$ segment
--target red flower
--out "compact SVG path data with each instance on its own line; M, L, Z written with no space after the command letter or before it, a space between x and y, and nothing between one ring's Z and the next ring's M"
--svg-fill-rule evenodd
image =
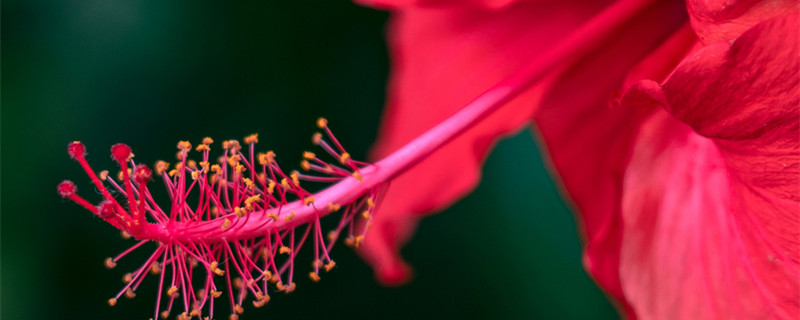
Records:
M800 207L800 78L797 1L688 2L687 9L672 1L622 1L604 9L608 4L595 1L540 1L528 2L496 1L400 3L381 1L377 5L394 9L390 30L394 68L390 86L391 94L374 157L379 159L451 115L454 111L525 65L550 62L537 53L547 51L568 35L585 31L585 21L621 7L642 5L631 15L619 15L617 21L591 19L590 23L622 23L615 33L601 39L601 48L578 53L537 82L498 111L394 180L361 251L385 283L402 283L410 272L396 251L410 238L420 217L447 206L470 191L478 181L480 164L495 140L533 120L559 181L578 213L586 245L584 264L598 283L619 301L631 318L795 318L800 312L800 226L798 215ZM625 93L609 107L608 98L621 90Z

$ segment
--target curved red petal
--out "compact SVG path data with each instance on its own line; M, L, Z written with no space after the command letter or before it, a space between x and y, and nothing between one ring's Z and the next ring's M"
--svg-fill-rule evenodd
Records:
M485 12L469 8L453 9L434 8L406 10L398 13L392 28L394 63L390 102L384 117L383 131L374 154L378 157L387 154L446 117L529 59L533 52L545 49L600 9L597 3L585 3L581 8L536 4L518 4L504 11ZM440 150L394 181L361 253L376 267L378 275L398 273L383 270L402 270L405 265L396 253L409 237L421 215L448 205L470 191L477 182L482 159L498 135L514 130L534 112L540 101L542 93L552 81L551 77L512 102L497 113ZM655 3L648 11L627 25L620 34L624 41L611 41L591 60L592 67L583 71L584 63L572 68L573 76L559 86L565 90L556 95L569 96L561 100L552 98L550 118L556 127L575 123L566 119L595 120L592 116L603 112L611 91L616 90L627 70L685 21L684 9L680 3L664 1ZM579 112L588 103L599 111L582 116ZM607 128L616 128L601 121L597 125ZM570 148L577 150L585 147L574 143ZM603 74L604 78L597 84L597 74ZM615 275L610 282L619 283ZM590 129L581 133L592 135Z
M800 7L800 3L796 0L772 0L768 1L760 0L687 0L687 8L691 17L692 25L700 40L705 44L712 44L734 40L755 25L771 18L786 14Z
M680 5L665 3L643 15L605 48L569 70L548 95L535 118L544 149L567 198L572 201L586 245L584 257L584 265L597 282L620 302L631 318L635 318L624 298L619 276L619 252L622 240L620 212L622 189L622 177L639 124L652 109L613 108L608 106L608 99L624 83L645 78L664 78L697 40L686 25L686 17Z
M800 133L800 79L798 13L767 20L744 33L732 45L724 43L708 47L687 58L661 87L652 81L639 83L624 96L623 106L661 105L674 116L660 111L643 125L624 179L622 242L619 271L625 296L637 314L645 318L665 319L686 318L718 319L735 318L767 318L794 319L800 314Z
M539 52L561 39L603 7L595 2L577 6L519 3L504 10L488 12L469 7L415 8L396 12L390 28L393 65L389 99L380 136L373 151L373 158L379 158L393 151L449 116L468 102L527 62ZM396 275L406 266L396 253L414 231L418 219L459 199L474 188L479 178L479 169L485 155L498 136L518 129L530 119L547 81L527 91L500 110L430 156L392 182L361 251L366 259L375 266L379 277L390 283L385 275ZM402 277L391 276L395 280L407 280Z

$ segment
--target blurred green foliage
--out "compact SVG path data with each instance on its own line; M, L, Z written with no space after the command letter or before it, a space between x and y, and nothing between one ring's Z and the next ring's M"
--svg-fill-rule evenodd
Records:
M104 269L102 260L127 248L133 241L120 239L118 232L73 204L60 200L54 188L64 178L72 179L92 202L100 199L77 164L66 156L65 147L70 140L84 141L94 168L116 170L108 155L108 147L117 141L131 144L139 161L172 160L178 139L197 141L206 135L222 140L260 132L261 150L275 149L285 165L294 163L309 144L316 117L324 115L355 158L363 159L376 134L389 66L383 33L388 14L343 1L271 1L254 4L151 1L2 1L2 47L1 200L0 317L4 319L142 319L152 316L156 279L146 280L134 300L123 299L113 309L105 304L122 286L121 276L142 264L144 251L122 261L113 271ZM465 319L470 318L618 318L617 314L582 270L576 224L544 169L529 131L500 144L487 162L484 179L477 191L445 212L422 221L418 234L403 252L416 268L416 281L402 288L382 288L373 281L371 270L343 245L333 251L338 268L316 284L300 278L297 291L290 295L274 295L271 303L264 309L247 308L242 320L281 317Z

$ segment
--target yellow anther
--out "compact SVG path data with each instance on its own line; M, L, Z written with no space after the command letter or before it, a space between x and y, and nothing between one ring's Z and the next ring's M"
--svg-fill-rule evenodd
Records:
M273 219L273 221L277 221L278 219L278 215L275 213L270 213L266 215L268 216L266 217L270 217L269 218Z
M114 298L112 298L108 300L109 307L110 306L115 306L117 302L118 301Z
M286 293L290 293L296 290L296 284L292 282L291 284L290 282L288 286L284 286L284 290Z
M239 142L237 140L233 139L228 141L229 148L230 148L235 151L237 151L241 150L241 146Z
M313 272L311 272L309 273L309 277L312 281L316 282L320 281L320 278L318 274Z
M244 140L243 140L245 144L258 143L258 133L254 133L244 138Z
M212 261L209 266L209 270L213 272L214 271L218 268L218 262L216 261Z
M371 213L370 215L369 211L363 211L362 213L362 217L365 219L370 219L371 217Z
M309 171L311 167L309 162L306 160L302 160L300 163L300 167L305 171Z
M276 185L275 181L270 180L268 186L267 190L268 194L273 194Z
M106 181L107 178L109 174L110 173L106 170L104 170L99 173L99 177L102 181Z
M252 210L252 204L257 202L261 201L261 195L259 194L254 196L249 197L245 200L246 208L247 206L248 210Z
M374 198L370 197L366 200L368 208L373 208L375 204L373 199Z
M241 159L238 155L234 155L230 157L227 160L228 165L235 168L235 167L239 166L239 162Z
M347 161L351 159L349 153L344 152L339 158L339 160L340 164L344 165L348 162Z
M177 145L177 148L182 151L187 151L191 149L191 143L188 141L179 141Z
M200 318L201 316L201 311L197 309L193 309L189 314L190 317L196 317Z
M132 289L131 288L127 288L124 295L125 295L126 298L131 299L135 297L136 295Z
M167 292L166 291L167 296L171 296L177 292L178 290L179 289L175 286L173 286L169 288Z
M258 153L257 156L258 161L260 165L264 166L268 164L268 160L266 154L264 153Z
M315 145L319 145L321 142L322 138L322 134L320 133L314 133L316 134L312 135L312 143Z
M246 209L239 207L235 207L234 209L234 213L240 218L244 217L248 212Z
M239 305L235 305L234 308L235 312L239 314L242 314L244 310L243 311L243 307Z
M164 311L160 313L160 317L163 319L167 319L169 317L169 313L168 311Z
M123 277L122 279L123 283L127 283L126 284L132 281L132 274L130 273L126 273Z
M270 271L266 270L261 274L263 275L265 279L269 279L268 280L272 278L272 273Z
M286 178L283 178L281 181L281 185L282 185L284 189L290 189L290 184L289 186L288 182Z
M359 181L362 181L363 179L363 178L360 174L360 173L356 171L357 172L353 172L352 176Z
M150 273L153 275L156 275L158 274L163 270L158 262L154 262L151 267L150 269Z
M209 137L204 137L206 138L203 138L202 142L203 144L208 145L213 144L214 140L213 139Z
M355 237L354 241L354 245L357 249L363 241L364 237L363 235L359 235Z
M314 197L308 197L304 199L304 204L307 206L314 203L315 199Z
M187 163L187 165L189 168L196 169L197 163L196 161L192 160L188 160Z
M199 176L200 171L193 171L192 173L191 171L191 176L192 180L196 180L200 177Z
M292 173L291 171L290 177L295 185L295 186L299 186L300 185L299 176L299 172L295 171L293 171Z
M221 227L223 230L228 228L229 227L231 222L230 220L226 218L223 223Z
M271 151L267 151L266 155L268 164L269 163L273 163L275 160L276 155L274 151L270 150Z
M259 293L257 293L257 300L255 300L252 302L254 306L254 307L259 308L263 307L264 305L270 301L270 297L268 296L269 295L265 296Z
M180 176L178 175L178 171L177 169L173 169L171 170L170 170L168 174L169 174L170 177L173 177L177 175Z
M345 245L349 247L353 247L355 243L355 240L353 236L348 236L344 241Z
M287 221L291 221L295 216L295 212L294 211L290 211L290 215L284 218L286 222Z
M221 291L217 291L212 289L210 292L212 296L213 297L215 298L219 298L220 297L222 293Z
M323 266L326 272L330 272L335 266L337 264L333 261L331 261Z
M330 212L335 212L341 209L341 205L336 204L332 203L329 203L328 206L327 206Z
M313 160L315 158L315 154L311 152L305 151L303 154L303 158L307 160Z
M259 173L256 177L258 178L258 182L262 183L266 183L267 179L266 177L266 173L262 172L263 173Z
M122 181L124 181L123 171L120 170L117 175L117 180ZM132 173L131 169L128 169L127 171L130 177L131 171Z
M231 320L239 320L239 316L235 314L230 314L228 319Z
M210 170L215 173L221 173L222 170L221 169L220 165L216 164L215 164L211 166Z
M327 123L328 123L327 119L320 117L319 119L318 117L317 124L318 128L323 129L327 127Z
M222 144L222 148L227 150L228 149L232 148L231 147L230 141L223 141Z
M219 276L223 276L225 275L225 271L221 269L218 268L214 270L214 273Z
M159 175L163 175L163 174L169 167L169 163L168 163L164 161L157 161L154 166L157 174Z
M209 162L205 161L200 161L199 164L202 169L202 171L206 173L209 172L209 166L210 166Z
M111 269L115 267L116 265L116 264L113 260L113 259L109 257L110 258L105 259L104 264L106 268Z
M246 187L250 190L254 190L255 186L255 183L251 180L248 178L243 178L242 180Z
M267 279L270 283L275 284L280 282L280 276L277 274L273 274Z
M131 236L128 232L124 231L121 231L120 234L123 239L130 239L131 237Z
M329 241L333 241L337 238L338 234L336 231L335 231L332 230L327 233L327 238Z
M210 147L206 144L200 144L194 149L198 152L210 151Z
M279 250L279 253L282 254L287 254L291 253L291 249L290 248L285 246L281 246Z

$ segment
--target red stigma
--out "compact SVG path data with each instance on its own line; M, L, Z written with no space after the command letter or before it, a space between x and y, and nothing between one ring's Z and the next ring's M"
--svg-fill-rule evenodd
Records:
M98 212L101 218L105 219L109 219L113 218L116 212L115 205L111 202L107 200L104 200L98 207Z
M148 181L152 178L152 172L147 166L140 164L139 164L134 171L134 172L133 176L135 181L140 184L146 183Z
M68 146L68 152L69 156L73 159L76 159L84 157L86 153L84 145L79 141L72 141Z
M64 198L68 197L74 194L77 190L76 186L72 181L68 180L64 180L64 181L60 183L57 187L58 192L61 197Z
M112 146L111 149L112 158L119 163L123 163L127 161L130 156L131 152L131 148L125 144L119 143Z

